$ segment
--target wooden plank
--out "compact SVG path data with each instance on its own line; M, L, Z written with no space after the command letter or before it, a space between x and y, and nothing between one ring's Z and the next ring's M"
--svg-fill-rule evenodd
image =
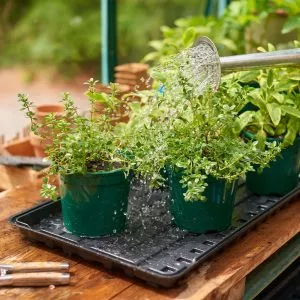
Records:
M243 300L245 289L245 278L244 278L241 280L234 286L230 289L228 290L227 294L220 295L219 298L220 299L238 300ZM216 298L212 298L212 300L214 299L218 299Z
M30 168L22 168L10 166L6 166L0 165L0 191L10 189L16 186L27 184L29 182L35 182L38 173Z
M9 287L0 289L0 297L20 299L75 299L79 296L79 299L92 299L85 296L86 293L100 296L102 297L97 299L107 299L113 295L118 293L131 284L130 282L113 275L108 275L106 271L102 270L100 266L97 267L86 263L78 263L82 261L78 258L72 259L64 255L57 255L56 252L43 247L29 246L10 255L3 259L2 258L3 263L35 261L43 261L66 262L70 263L70 268L71 278L69 286L57 287L53 290L46 287L32 288L28 287L24 288L13 288ZM96 289L92 287L97 287Z
M203 264L184 282L177 287L169 290L151 288L144 285L134 285L127 289L116 298L111 299L134 300L140 300L142 294L145 299L153 299L157 300L166 299L193 299L197 300L204 299L223 299L224 295L243 278L244 278L253 270L298 233L300 232L300 214L294 212L300 212L300 197L284 208L278 213L271 217L252 231L235 243L227 248L221 253L213 259Z
M7 219L8 217L25 209L34 205L38 204L41 200L39 191L41 184L41 180L35 180L35 181L25 185L16 187L0 193L0 221Z

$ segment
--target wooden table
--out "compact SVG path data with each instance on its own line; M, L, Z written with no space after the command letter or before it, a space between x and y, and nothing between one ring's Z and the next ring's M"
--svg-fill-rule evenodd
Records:
M12 262L41 261L66 261L70 262L72 277L70 285L53 289L47 287L41 288L0 288L0 299L125 299L134 300L153 299L157 300L164 299L193 299L197 300L204 299L242 299L245 285L245 279L248 274L260 265L276 251L299 233L300 229L300 196L287 206L242 238L212 259L203 264L182 283L173 289L160 289L147 286L140 282L126 278L123 274L109 272L96 264L88 263L77 257L70 258L63 255L61 251L49 249L43 246L34 244L23 238L19 231L6 221L9 216L37 204L40 200L39 193L40 181L36 179L34 183L14 188L0 193L0 252L1 262L7 263Z

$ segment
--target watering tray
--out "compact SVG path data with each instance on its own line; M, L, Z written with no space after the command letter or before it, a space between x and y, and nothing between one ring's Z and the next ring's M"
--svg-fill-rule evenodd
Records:
M239 187L234 213L232 227L220 233L198 234L192 234L179 229L173 225L172 220L167 208L168 192L163 190L149 190L143 183L135 181L130 192L129 200L127 228L123 234L98 238L82 238L68 233L64 228L61 215L60 202L45 202L39 205L12 217L11 222L21 229L30 240L39 241L50 247L60 247L66 254L77 254L86 260L100 262L105 268L114 269L121 269L129 276L140 278L148 283L167 287L171 287L179 280L185 277L191 270L236 239L274 212L290 202L294 196L300 192L300 185L287 195L281 198L274 196L259 196L249 193L243 183Z

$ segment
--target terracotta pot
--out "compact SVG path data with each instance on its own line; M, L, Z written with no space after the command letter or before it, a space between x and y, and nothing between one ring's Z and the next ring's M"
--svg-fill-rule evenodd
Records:
M121 104L121 106L119 110L112 118L111 124L114 125L121 122L127 122L129 121L128 112L128 107L125 101ZM103 104L99 103L95 103L93 107L94 109L93 117L95 117L104 113L105 107ZM128 85L119 85L118 88L119 88L119 92L117 94L117 98L121 99L121 97L128 93L130 93L131 89ZM110 87L103 85L101 85L98 89L98 91L108 94L112 93Z
M30 138L28 137L24 137L23 139L19 139L15 141L10 142L4 145L3 146L3 147L8 153L12 155L23 156L35 156L35 154L31 143L30 142Z
M39 133L42 134L46 134L47 136L47 132L50 130L45 126L44 125L44 118L51 113L53 113L57 119L61 118L64 112L64 106L61 104L57 104L46 104L38 105L35 112L36 122L42 125L39 129Z
M152 82L152 81L149 77L148 71L149 67L149 65L140 63L128 63L130 64L125 64L117 66L115 69L115 74L116 82L122 84L129 85L131 88L131 90L143 90L151 88Z
M45 117L51 113L54 113L56 116L61 117L64 111L64 106L61 104L41 104L43 105L38 105L36 108L35 114L38 123L43 123Z
M52 143L50 139L45 141L46 140L42 141L41 137L40 137L36 135L32 132L31 131L29 136L30 138L30 142L33 148L35 156L38 157L44 157L46 156L45 151L46 146Z
M127 72L135 74L146 73L147 73L148 69L149 69L149 65L148 64L136 63L127 63L129 64L124 64L116 66L115 69L116 72Z

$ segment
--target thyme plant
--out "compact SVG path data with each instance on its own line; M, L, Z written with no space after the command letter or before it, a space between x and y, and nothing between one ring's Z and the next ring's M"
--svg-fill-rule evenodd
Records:
M97 81L91 79L87 82L88 88L86 94L90 103L90 117L85 117L80 115L69 93L64 93L61 102L64 106L65 111L63 117L57 119L53 113L46 116L43 124L37 124L33 108L33 104L25 94L19 94L18 99L26 115L31 122L31 128L33 132L41 137L41 142L46 144L46 152L51 164L46 176L43 181L41 196L53 199L57 199L57 194L56 187L50 183L49 179L51 175L57 175L64 176L70 174L84 174L88 172L109 171L118 168L122 168L126 163L125 159L120 150L121 142L114 132L114 128L111 121L118 112L120 101L117 96L117 85L111 85L112 94L107 94L98 92L96 87ZM101 115L95 116L95 103L100 103L105 107ZM42 126L46 126L47 130L39 130Z
M244 142L239 136L234 133L233 125L238 113L245 103L247 96L247 89L240 86L237 81L231 80L223 81L217 92L207 88L202 95L197 95L194 88L181 72L180 68L174 68L170 74L160 73L155 73L156 77L163 81L164 87L164 92L160 93L156 91L147 92L148 103L136 109L129 124L121 126L120 135L127 142L126 146L134 155L134 159L130 167L135 168L136 172L145 177L149 177L152 184L156 186L163 185L165 179L161 171L166 167L176 172L182 172L182 178L181 182L187 189L185 199L190 201L197 200L205 200L203 193L207 185L206 180L209 175L232 183L247 172L254 170L253 165L259 165L263 168L279 153L280 149L275 143L268 143L267 149L261 150L255 141Z

